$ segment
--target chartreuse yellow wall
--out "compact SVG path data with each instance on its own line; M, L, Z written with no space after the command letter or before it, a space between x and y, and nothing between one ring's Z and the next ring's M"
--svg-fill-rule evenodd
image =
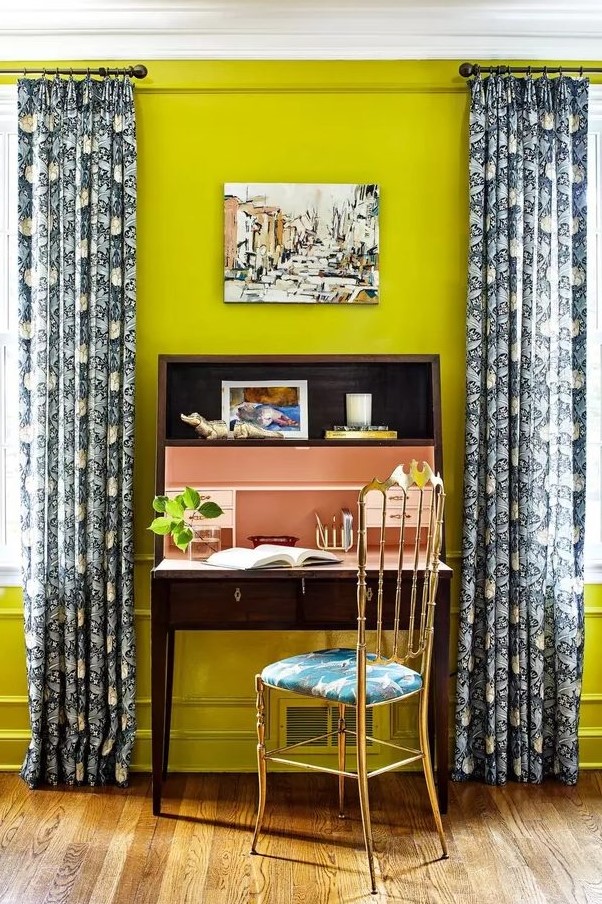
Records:
M457 573L460 544L464 394L464 337L467 240L467 88L452 62L150 62L148 79L136 85L138 136L138 299L135 490L139 733L134 753L134 767L145 770L150 764L149 595L151 536L144 530L150 519L153 491L157 356L161 353L240 354L440 353L441 358L444 466L448 497L447 522L448 560ZM222 202L224 181L280 182L378 182L381 190L381 295L378 307L224 305L222 298ZM253 674L266 660L320 641L316 636L231 633L179 635L177 642L172 765L174 769L254 769ZM21 591L0 589L3 653L0 659L0 768L18 768L28 740ZM590 587L587 593L586 668L580 755L584 766L602 765L602 664L595 652L602 642L602 588ZM206 664L210 660L218 677L210 681ZM458 602L454 603L453 657Z

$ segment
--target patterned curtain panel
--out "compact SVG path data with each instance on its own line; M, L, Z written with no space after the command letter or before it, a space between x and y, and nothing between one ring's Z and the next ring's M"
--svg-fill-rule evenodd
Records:
M29 703L32 738L21 774L32 788L39 783L126 783L135 730L132 499L135 342L136 155L133 95L130 80L56 79L21 80L18 85L20 406L25 621Z
M470 119L470 250L467 325L466 434L463 555L458 660L455 779L477 778L496 785L511 779L536 783L549 775L574 784L578 773L578 729L583 647L583 554L585 499L586 244L587 119L588 84L585 79L494 76L472 81Z

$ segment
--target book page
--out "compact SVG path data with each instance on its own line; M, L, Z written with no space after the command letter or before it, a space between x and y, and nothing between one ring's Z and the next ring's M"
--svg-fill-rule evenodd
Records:
M234 547L222 550L213 554L206 560L206 564L218 567L239 569L243 570L266 567L301 567L305 562L320 563L337 563L341 560L331 552L317 549L284 547L272 544L263 544L253 549L241 547Z

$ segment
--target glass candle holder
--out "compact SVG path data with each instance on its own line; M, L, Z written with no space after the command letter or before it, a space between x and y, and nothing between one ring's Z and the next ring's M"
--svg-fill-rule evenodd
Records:
M346 425L350 427L361 427L370 425L372 416L372 397L371 393L346 393Z
M190 542L188 549L189 559L192 561L202 561L206 559L215 552L219 552L221 548L221 529L218 527L199 527L194 529L194 534L193 538Z

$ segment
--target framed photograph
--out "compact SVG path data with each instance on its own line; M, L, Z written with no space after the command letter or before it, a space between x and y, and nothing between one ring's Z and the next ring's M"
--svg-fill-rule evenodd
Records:
M286 439L308 439L307 380L283 380L247 381L222 381L222 419L226 421L231 431L237 423L247 423L272 431L281 431Z
M226 302L375 305L379 297L379 185L363 183L340 184L280 183L225 183L224 188L224 298Z

